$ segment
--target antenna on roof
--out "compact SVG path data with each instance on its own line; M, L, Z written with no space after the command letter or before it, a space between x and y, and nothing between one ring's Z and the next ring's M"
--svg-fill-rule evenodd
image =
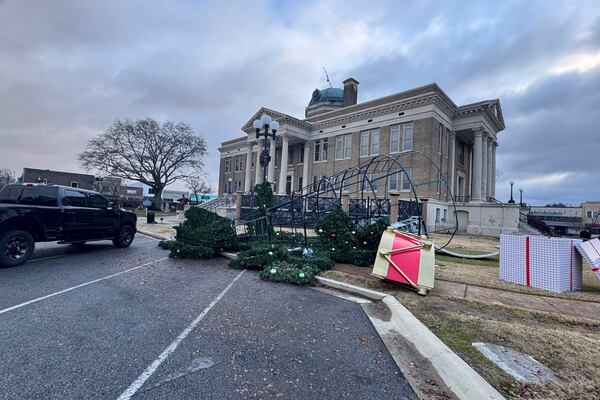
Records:
M323 69L326 76L326 79L330 86L331 89L332 87L332 85L330 79L326 70L324 66Z

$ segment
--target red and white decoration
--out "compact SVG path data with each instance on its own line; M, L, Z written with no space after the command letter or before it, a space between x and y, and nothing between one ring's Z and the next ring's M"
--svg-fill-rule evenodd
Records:
M600 239L595 239L580 243L576 245L577 250L579 251L593 271L596 275L599 280L600 278Z
M570 239L552 238L541 236L530 236L500 235L500 279L506 281L554 292L562 292L576 290L580 290L582 286L582 259L575 246L581 243L581 239Z

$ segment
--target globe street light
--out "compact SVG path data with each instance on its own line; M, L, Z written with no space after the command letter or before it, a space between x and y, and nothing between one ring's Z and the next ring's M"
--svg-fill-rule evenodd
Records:
M260 157L260 163L263 168L263 182L267 182L267 167L271 159L268 149L267 144L267 139L270 135L272 138L272 145L275 146L276 133L279 128L279 123L276 121L272 121L271 117L265 113L263 113L260 118L255 120L253 124L256 134L256 139L258 139L263 135L265 139L262 151ZM264 129L262 133L260 129Z
M523 206L523 189L521 188L519 189L520 193L520 206Z
M515 202L515 200L513 198L513 189L514 181L510 181L509 183L511 188L510 191L510 200L507 202L510 204L514 204Z

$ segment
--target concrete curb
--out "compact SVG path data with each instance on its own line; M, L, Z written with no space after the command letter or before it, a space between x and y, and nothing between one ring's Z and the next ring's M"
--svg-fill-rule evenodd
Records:
M505 398L454 352L449 348L395 298L387 295L382 301L388 306L392 315L391 319L398 333L413 344L416 350L428 360L448 387L459 399L474 400L492 399L497 400Z
M332 279L317 276L316 278L319 284L326 286L345 291L362 296L371 300L380 301L384 299L388 294L380 292L337 281Z
M138 228L137 231L137 232L147 236L153 237L153 238L161 240L167 240L171 238L169 237L167 237L150 232L143 230L142 230Z
M394 297L388 294L325 278L317 277L318 282L322 285L345 291L374 300L380 300L386 304L391 313L391 321L395 331L412 344L421 355L430 362L432 366L446 385L454 394L458 398L462 400L500 400L505 398L435 335Z

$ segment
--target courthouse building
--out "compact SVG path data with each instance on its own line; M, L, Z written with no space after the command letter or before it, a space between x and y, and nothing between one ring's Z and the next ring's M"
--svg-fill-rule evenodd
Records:
M473 205L478 207L479 219L488 217L481 212L481 206L495 204L496 155L498 145L497 136L505 127L499 98L458 106L434 83L361 103L357 102L359 81L351 78L343 81L343 88L315 89L305 110L304 118L298 118L264 107L251 116L242 128L243 137L221 143L220 149L219 196L240 192L249 192L253 185L262 181L263 173L259 160L264 138L256 139L253 121L265 113L280 124L275 143L269 139L269 149L272 160L268 167L267 176L277 194L306 191L316 186L321 179L380 155L388 154L397 157L413 181L448 182L448 188L467 214L474 213ZM439 184L419 186L417 193L419 198L436 204L437 214L443 208L448 212L448 190ZM409 194L410 186L402 173L392 179L377 182L379 192L387 196ZM474 223L473 216L463 215L464 225L477 224L480 228L469 229L476 233L483 233L482 223ZM501 220L500 231L515 231L516 226L506 229ZM505 209L491 219L504 219ZM429 158L440 168L435 167Z

